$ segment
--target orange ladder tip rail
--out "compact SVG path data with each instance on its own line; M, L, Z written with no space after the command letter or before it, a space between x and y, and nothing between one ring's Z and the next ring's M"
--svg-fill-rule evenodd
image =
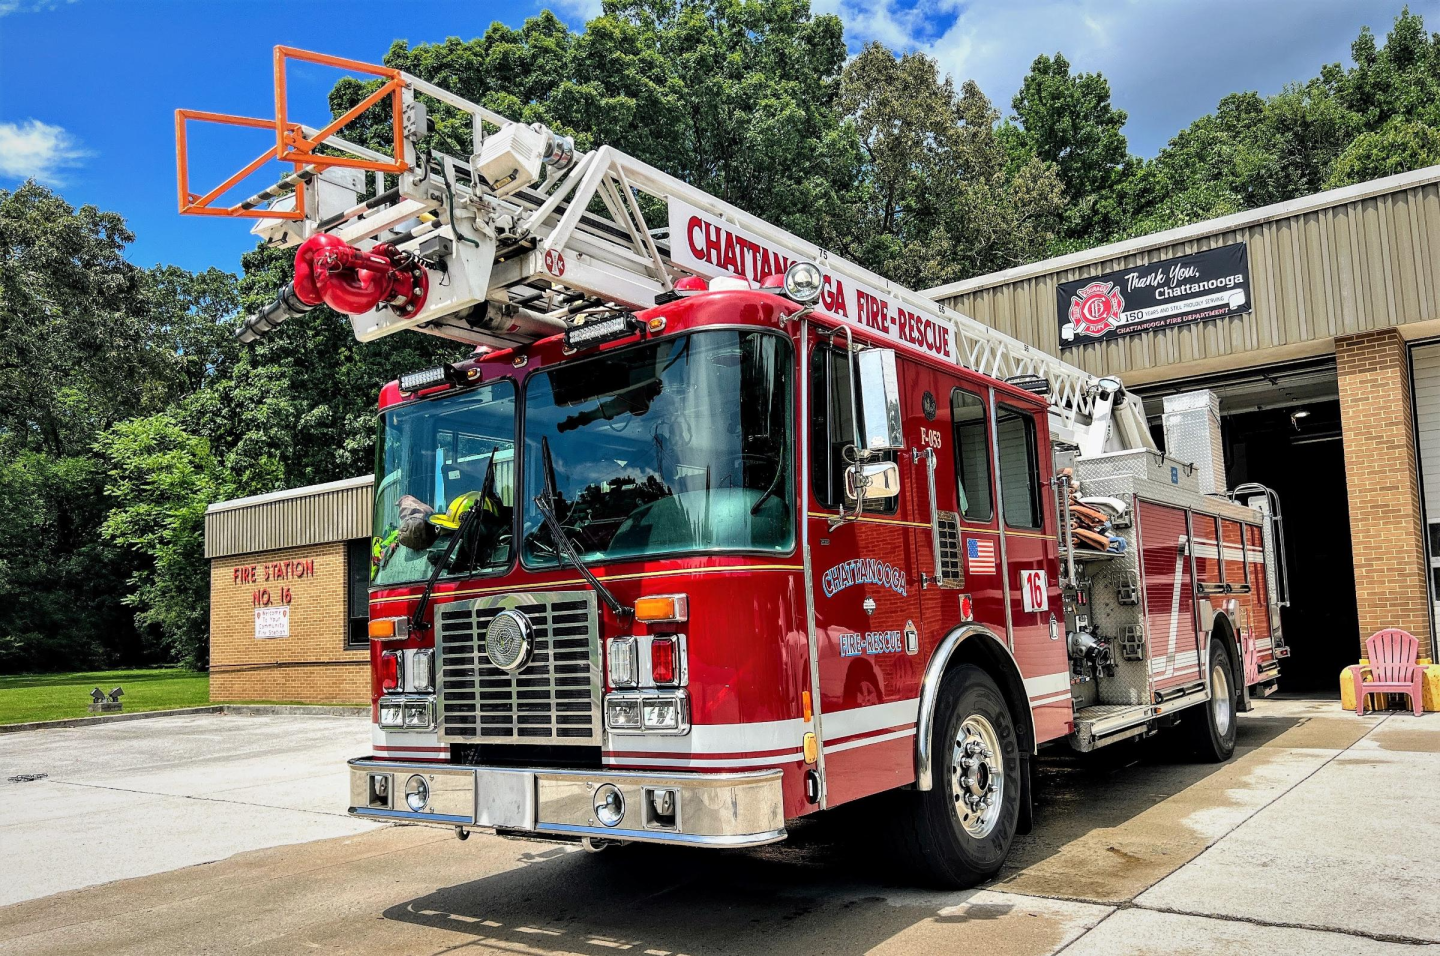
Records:
M301 220L305 218L305 187L323 168L340 167L395 174L407 171L404 137L404 78L398 69L281 46L274 48L275 118L269 119L183 109L175 111L179 213L244 218ZM305 127L288 119L286 67L291 59L381 78L384 82L355 106L314 133L307 134ZM191 191L189 183L187 124L191 121L250 128L274 130L277 143L202 196ZM391 160L354 155L354 150L334 134L388 96L391 101L393 143ZM269 187L239 203L227 206L212 205L218 198L271 161L292 163L294 171ZM294 190L295 202L290 208L265 208L265 204ZM349 155L322 154L315 151L324 144Z

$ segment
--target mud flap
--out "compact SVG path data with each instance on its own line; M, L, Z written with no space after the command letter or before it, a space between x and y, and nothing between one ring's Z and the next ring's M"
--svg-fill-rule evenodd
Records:
M1034 762L1032 757L1028 755L1020 756L1021 766L1020 780L1021 780L1019 813L1016 830L1017 835L1030 833L1033 828L1034 818L1033 795L1033 782Z

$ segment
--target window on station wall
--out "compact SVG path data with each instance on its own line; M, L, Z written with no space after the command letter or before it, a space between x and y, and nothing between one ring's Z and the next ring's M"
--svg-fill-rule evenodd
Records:
M818 346L812 353L810 411L811 468L815 497L825 508L838 508L843 500L847 509L853 509L855 503L845 497L845 470L851 463L846 454L847 448L855 444L855 429L851 406L850 385L851 364L842 350ZM866 501L865 514L895 514L898 508L898 497L883 501ZM894 452L886 452L870 460L896 461Z
M1006 525L1013 528L1040 529L1043 523L1043 509L1038 461L1036 426L1032 415L1001 405L996 415L996 434L1002 506Z
M963 519L975 522L989 522L993 516L993 503L990 479L990 470L985 403L980 396L955 388L951 398L952 423L958 483L957 493Z
M369 538L347 541L346 550L348 624L346 639L346 648L363 648L368 646L368 596L371 562L371 542Z

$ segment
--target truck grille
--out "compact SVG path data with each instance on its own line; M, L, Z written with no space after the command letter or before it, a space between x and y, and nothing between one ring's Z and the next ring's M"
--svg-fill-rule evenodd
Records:
M500 595L438 605L436 612L439 670L440 740L449 742L526 743L600 744L599 654L595 594L588 592L562 591ZM513 674L493 665L486 652L486 629L495 616L507 608L523 613L533 625L533 653L529 663Z

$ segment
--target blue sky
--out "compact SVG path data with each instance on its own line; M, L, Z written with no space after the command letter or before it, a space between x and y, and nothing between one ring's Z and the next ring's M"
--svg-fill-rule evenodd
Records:
M356 0L0 0L0 188L11 188L30 174L52 185L73 204L90 203L123 214L138 237L129 254L136 264L174 263L195 270L211 265L235 271L241 253L254 245L244 223L177 215L172 111L179 107L261 116L272 116L271 47L282 43L377 63L396 37L418 42L477 36L495 19L516 25L544 5L528 0L434 0L401 4ZM1286 82L1314 76L1323 62L1348 61L1348 45L1365 23L1383 36L1402 4L1395 0L881 0L811 0L816 10L841 15L852 51L871 38L901 50L923 50L959 80L974 78L1003 111L1036 54L1063 51L1077 70L1102 72L1111 80L1115 103L1130 114L1127 133L1133 152L1151 156L1178 130L1234 89L1276 93ZM215 182L266 147L259 133L198 137L192 172L196 183ZM312 68L291 73L291 104L303 120L326 121L324 94L339 74ZM598 0L559 0L550 5L577 29L599 9ZM1440 30L1440 0L1411 0L1410 8Z

